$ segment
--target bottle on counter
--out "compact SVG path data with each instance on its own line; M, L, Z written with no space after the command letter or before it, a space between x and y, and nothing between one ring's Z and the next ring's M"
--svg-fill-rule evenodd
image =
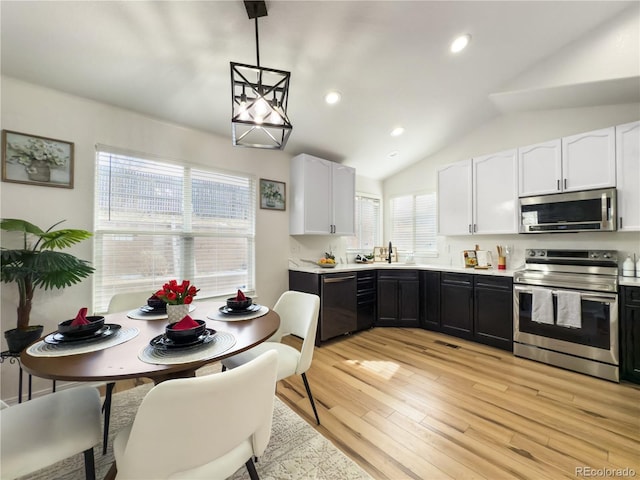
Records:
M635 273L635 266L633 260L632 261L630 254L623 263L622 270L622 275L625 276L629 276L633 277Z

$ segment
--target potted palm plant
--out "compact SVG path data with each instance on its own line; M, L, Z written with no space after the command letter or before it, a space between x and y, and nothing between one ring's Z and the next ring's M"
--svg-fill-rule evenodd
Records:
M92 236L88 231L76 229L66 229L54 230L63 220L44 230L29 222L18 219L1 219L0 229L5 232L19 232L23 236L21 248L0 248L1 257L0 276L2 283L17 283L19 294L16 328L4 332L10 352L19 352L32 342L41 336L43 326L30 326L30 315L33 297L36 289L60 289L78 283L93 273L94 269L87 261L79 259L72 255L60 251Z

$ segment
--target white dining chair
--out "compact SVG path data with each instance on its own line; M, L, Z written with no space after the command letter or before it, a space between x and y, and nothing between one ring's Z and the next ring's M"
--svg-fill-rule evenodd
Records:
M223 360L223 370L236 368L268 350L275 350L278 354L278 381L296 374L301 375L309 399L318 425L320 425L320 421L306 374L311 365L314 348L320 304L320 300L318 295L294 291L286 291L280 297L273 309L280 316L281 324L275 334L266 341L246 351ZM280 342L286 335L295 335L303 340L300 350Z
M137 292L132 292L118 293L112 296L107 309L107 313L124 312L147 304L148 298L152 296L152 292L148 291L141 291Z
M232 371L189 378L168 380L153 387L142 401L132 424L118 433L114 441L114 451L118 480L149 479L159 480L164 479L225 479L245 465L252 480L259 479L252 459L263 454L270 439L273 413L277 364L278 358L276 352L266 352L254 360Z
M110 300L107 311L107 314L127 311L147 304L147 299L152 295L147 291L141 291L139 292L129 292L114 294ZM103 455L107 453L108 438L110 422L110 416L112 397L113 391L115 387L115 382L110 382L105 384L105 399L102 408L104 416L103 441Z
M81 386L56 392L5 408L0 409L0 434L2 441L0 445L0 463L2 479L12 479L27 475L77 454L83 452L86 479L95 479L95 468L93 447L100 442L101 435L100 408L100 398L96 387Z

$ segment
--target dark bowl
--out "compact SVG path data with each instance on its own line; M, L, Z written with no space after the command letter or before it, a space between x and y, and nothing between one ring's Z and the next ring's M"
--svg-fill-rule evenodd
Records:
M159 298L154 296L148 298L147 303L148 306L155 310L162 311L166 311L166 302Z
M187 329L182 329L176 330L172 328L177 322L172 323L166 326L165 331L166 337L176 343L184 343L192 341L196 339L200 336L204 334L206 330L206 322L203 320L193 320L199 324L199 326Z
M67 336L87 336L97 331L103 327L105 322L105 316L87 316L86 318L90 323L84 325L70 326L74 319L67 320L59 323L58 326L58 332Z
M235 297L231 297L226 300L226 304L227 308L234 310L244 310L248 308L248 307L252 305L252 297L246 297L246 299L241 301L237 301Z

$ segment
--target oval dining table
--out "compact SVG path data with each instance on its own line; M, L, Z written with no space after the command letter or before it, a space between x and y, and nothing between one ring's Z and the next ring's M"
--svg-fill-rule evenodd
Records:
M106 453L111 395L115 381L145 377L150 379L156 384L169 379L195 376L195 371L207 364L216 362L247 350L265 341L276 332L280 324L280 316L270 308L265 314L258 317L247 319L232 315L220 315L219 310L225 302L204 300L192 303L195 308L190 314L191 318L205 320L208 328L233 335L235 342L231 347L214 356L209 356L203 360L168 365L148 363L139 358L139 353L148 346L151 340L164 333L167 322L166 318L143 319L144 315L138 315L136 319L129 316L133 311L119 312L105 315L105 324L118 324L122 329L135 328L139 331L136 336L122 343L99 350L87 353L59 356L36 356L29 354L28 347L21 354L22 367L31 375L56 381L107 382L107 392L105 400L105 426L103 434L103 453ZM115 478L115 462L104 479L111 479ZM209 318L209 316L227 319L223 320Z
M105 324L116 324L124 328L136 328L140 331L135 337L123 343L90 353L50 357L29 355L27 348L21 354L22 367L29 373L38 377L59 381L108 382L145 377L151 379L156 384L168 379L193 376L196 370L207 364L215 362L247 350L265 341L275 333L280 324L280 316L270 308L267 313L259 317L241 321L230 315L228 321L209 319L208 315L217 311L225 303L217 301L201 301L192 303L196 308L189 314L192 318L206 320L207 327L217 331L231 333L235 338L235 343L228 349L210 358L193 362L168 365L160 365L145 362L138 357L139 352L147 346L152 339L164 333L167 323L166 319L149 320L129 318L128 312L105 314Z

